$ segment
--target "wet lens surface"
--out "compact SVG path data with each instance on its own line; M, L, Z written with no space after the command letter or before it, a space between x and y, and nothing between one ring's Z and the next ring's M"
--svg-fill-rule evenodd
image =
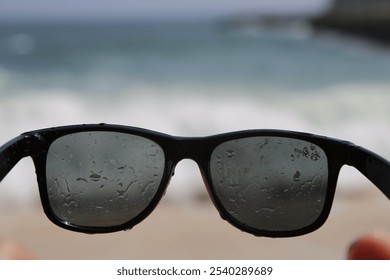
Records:
M165 160L162 148L153 141L139 136L122 133L99 131L95 132L83 132L66 135L54 141L48 150L46 170L49 201L54 214L61 220L72 225L94 227L107 227L120 225L136 217L145 209L156 194L163 176Z
M307 141L280 137L252 137L225 142L218 146L212 154L210 163L212 182L218 199L231 217L243 224L258 230L275 231L287 231L298 230L308 226L317 220L323 209L327 190L328 172L328 163L326 155L321 148Z

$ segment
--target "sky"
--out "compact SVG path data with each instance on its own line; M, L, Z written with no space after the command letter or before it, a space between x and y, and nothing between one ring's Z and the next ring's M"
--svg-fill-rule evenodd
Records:
M15 19L29 20L30 19L135 19L156 18L160 19L177 18L184 18L211 17L254 12L289 12L293 13L308 12L315 12L322 9L332 0L195 0L197 1L189 0L0 0L0 20Z

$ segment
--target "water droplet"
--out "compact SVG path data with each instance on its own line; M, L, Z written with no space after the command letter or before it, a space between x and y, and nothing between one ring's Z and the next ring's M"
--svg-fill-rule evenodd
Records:
M67 214L72 214L73 211L72 210L78 207L78 204L73 200L69 201L68 203L64 203L64 210L65 210Z
M88 182L87 179L79 177L79 178L76 179L76 181L81 181Z
M232 150L228 150L227 149L226 154L229 158L232 158L235 154L236 153Z
M262 208L255 211L256 212L258 213L263 212L275 212L275 209L264 207Z
M296 171L296 172L293 177L293 180L296 181L300 181L300 177L301 175L299 171Z
M118 196L118 197L123 198L127 190L128 189L124 190L118 190L116 191Z
M92 174L88 177L93 181L99 181L101 178L102 177L98 174L92 172Z
M124 190L122 189L117 189L116 194L117 192L118 197L123 198L127 192L130 188L136 181L132 181ZM121 187L123 187L123 184L121 183L118 185Z
M128 165L124 165L117 168L119 170L124 170L127 166Z

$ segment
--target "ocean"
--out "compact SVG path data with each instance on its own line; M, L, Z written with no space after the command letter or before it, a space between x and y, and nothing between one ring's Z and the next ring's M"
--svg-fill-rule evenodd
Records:
M199 136L237 130L271 128L309 132L351 141L390 159L390 48L361 40L332 33L318 34L305 25L273 29L256 26L230 26L215 21L205 22L37 23L0 23L0 143L5 142L25 131L52 126L86 123L113 123L146 128L176 135ZM25 159L1 182L0 201L4 208L8 205L24 205L34 203L37 193L35 175L31 160ZM172 199L182 201L193 196L201 182L200 174L192 162L182 162L178 167L172 182L175 186L167 195ZM342 169L340 186L349 192L367 187L368 181L350 168Z

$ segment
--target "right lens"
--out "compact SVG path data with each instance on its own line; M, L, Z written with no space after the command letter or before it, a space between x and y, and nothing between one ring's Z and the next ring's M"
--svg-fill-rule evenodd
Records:
M232 219L256 230L269 231L294 231L307 227L316 221L322 213L326 197L328 180L328 161L325 152L318 146L303 140L280 137L264 137L260 136L233 140L221 144L212 152L210 167L212 183L218 199Z
M63 136L54 141L49 148L47 155L46 172L49 202L52 210L59 220L71 225L87 227L108 227L121 225L133 219L145 209L156 195L164 173L165 157L162 148L154 142L143 137L124 133L100 131L80 132Z

